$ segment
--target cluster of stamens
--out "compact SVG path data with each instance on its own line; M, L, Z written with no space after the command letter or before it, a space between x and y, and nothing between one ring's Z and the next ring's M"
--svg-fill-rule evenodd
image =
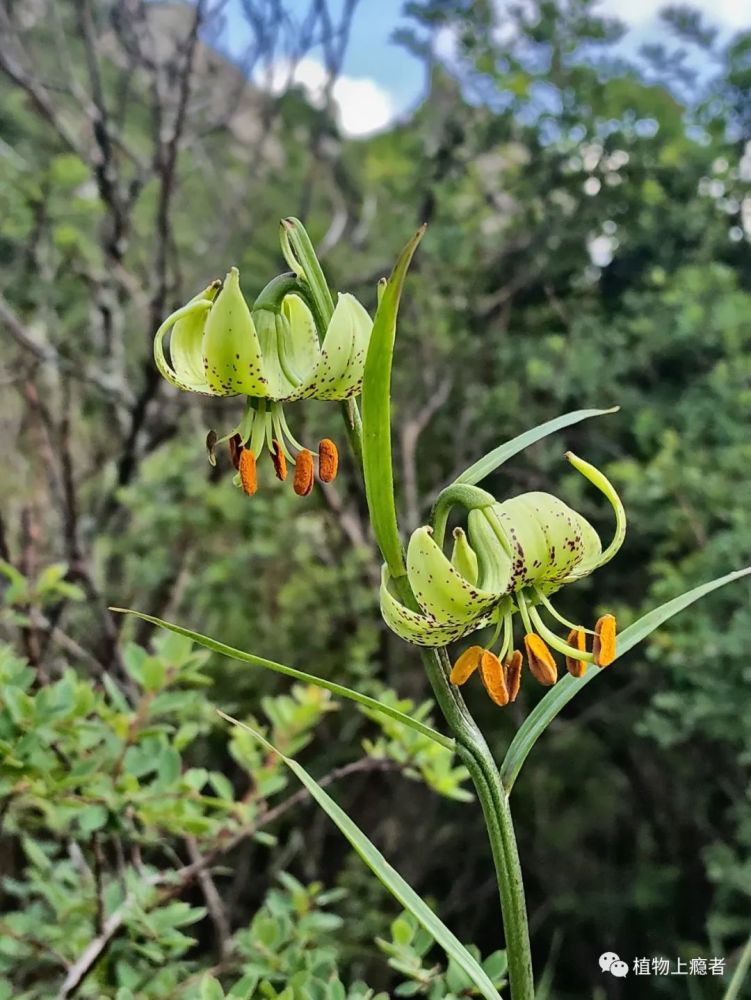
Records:
M231 462L239 475L239 482L245 494L253 496L257 489L257 459L263 450L268 451L277 477L281 482L288 478L288 464L294 467L293 486L296 495L307 496L312 492L316 471L316 459L311 451L300 444L292 435L288 427L280 404L260 402L257 407L249 408L250 420L244 420L239 430L227 438ZM335 479L338 469L338 451L332 439L324 438L319 443L317 456L318 478L322 483L330 483Z
M553 686L558 678L558 666L549 646L564 654L567 672L575 678L583 677L590 662L601 668L609 666L616 658L616 619L609 613L598 619L592 631L568 622L557 613L547 597L535 588L532 594L521 592L514 594L515 606L508 597L500 610L496 631L487 647L473 645L463 651L456 660L450 674L451 683L462 686L477 670L488 694L495 704L504 706L515 701L519 692L524 656L513 646L513 617L517 610L525 628L524 643L527 663L531 674L542 686ZM533 603L533 599L543 604L557 619L570 628L566 642L547 628ZM587 634L592 635L592 649L587 651Z

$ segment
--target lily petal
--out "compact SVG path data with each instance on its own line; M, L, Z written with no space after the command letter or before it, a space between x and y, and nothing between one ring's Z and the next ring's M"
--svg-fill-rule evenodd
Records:
M333 400L348 398L361 390L366 353L372 329L372 320L364 308L352 294L343 293L338 296L337 304L325 335L317 363L290 399L313 398Z
M577 512L552 495L540 492L530 492L508 500L493 508L511 546L514 563L512 589L531 584L560 584L574 573L584 560L599 559L601 549L599 538L586 520Z
M206 297L207 289L168 317L161 325L155 335L153 349L155 362L159 371L166 380L181 390L214 394L203 373L201 361L194 357L192 345L196 339L202 337L206 316L212 305L211 299ZM167 361L164 352L164 337L173 328L181 333L178 343L179 370Z
M410 539L407 552L407 568L409 580L417 601L426 614L442 624L449 625L472 622L497 604L503 595L496 592L482 590L473 584L457 571L434 540L432 531L427 525L415 530Z
M487 615L467 624L447 624L438 622L430 616L410 610L395 597L390 588L391 578L388 572L388 568L383 565L380 593L381 612L387 626L401 638L410 643L421 646L436 647L450 643L490 623L492 615Z
M309 308L300 296L290 293L283 299L282 312L289 325L288 332L279 348L280 354L291 375L295 378L296 388L308 381L320 359L321 350L314 318Z
M265 374L262 354L258 338L248 306L240 289L238 269L232 268L227 274L222 289L212 307L205 324L202 346L202 352L206 365L206 379L215 395L233 395L242 394L263 398L269 397L268 382Z
M169 352L173 368L178 378L188 385L201 385L205 387L203 391L210 391L206 380L201 349L204 326L206 317L204 313L196 313L177 321L172 330L169 343ZM221 286L220 281L212 283L191 301L206 301L213 302Z
M266 381L267 396L275 401L286 399L295 389L300 379L294 381L286 375L280 355L280 348L289 337L289 330L286 318L282 315L266 309L253 311L252 316L263 360L263 368ZM293 372L289 373L294 378Z

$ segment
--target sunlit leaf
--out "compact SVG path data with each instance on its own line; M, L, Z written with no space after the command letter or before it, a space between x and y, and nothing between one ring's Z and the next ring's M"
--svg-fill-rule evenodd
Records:
M268 750L277 754L296 776L344 835L364 862L405 909L409 911L463 971L486 1000L499 1000L499 995L487 974L477 961L440 919L389 863L362 831L330 796L322 789L311 775L296 761L283 755L262 736L240 721L220 712L221 716L229 722L248 731Z
M529 430L501 445L478 460L455 480L456 484L474 485L478 483L515 455L535 443L560 430L592 417L615 413L620 408L615 407L608 409L586 409L569 412Z
M280 673L306 683L328 690L333 694L356 702L390 717L419 732L447 749L453 750L455 745L452 739L445 736L424 723L398 710L375 699L349 688L286 665L237 649L205 635L150 615L133 610L113 607L111 611L132 615L136 617L177 634L187 637L197 644L227 657Z
M578 678L568 675L552 687L522 723L507 751L501 769L501 776L505 788L510 791L529 752L551 722L582 688L604 671L591 665L583 677ZM651 611L626 628L618 636L616 660L621 657L667 621L701 598L715 590L751 574L750 566L701 585L689 591Z

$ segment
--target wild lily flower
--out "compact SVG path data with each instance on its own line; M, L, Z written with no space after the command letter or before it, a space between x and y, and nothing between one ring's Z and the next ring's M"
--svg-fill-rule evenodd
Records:
M250 309L240 289L239 272L233 266L223 281L214 281L187 304L170 315L159 328L154 339L154 359L163 377L181 390L215 396L246 396L245 412L239 424L220 439L211 431L206 442L213 465L215 445L228 440L231 460L238 471L236 481L250 496L256 491L256 460L264 447L269 451L278 479L286 479L288 462L295 464L294 489L300 496L309 494L314 482L314 461L312 453L295 439L288 427L282 403L302 399L343 400L360 392L372 322L363 306L351 294L340 294L321 344L313 316L292 276L282 275L270 282ZM318 474L322 482L330 482L336 475L339 455L333 442L325 438L318 447ZM169 362L165 354L164 340L170 330Z
M608 498L617 519L614 538L605 550L591 523L560 500L548 493L532 492L499 503L483 490L474 490L466 531L455 528L453 552L449 559L430 526L419 527L410 538L407 553L407 576L419 610L409 608L397 598L388 571L384 566L380 595L382 615L392 631L413 644L438 647L494 624L494 634L486 647L472 645L455 660L450 679L455 684L464 684L477 670L492 700L502 706L517 698L523 657L514 647L515 620L520 617L524 632L524 645L530 673L547 687L557 681L558 669L550 647L564 655L568 672L581 677L590 661L603 668L614 661L616 649L616 624L613 615L604 615L591 631L560 616L549 597L564 586L590 574L613 558L625 538L625 513L619 497L606 477L592 466L568 452L567 460ZM565 641L548 627L543 616L550 616L569 629ZM587 634L593 637L591 652L587 650Z

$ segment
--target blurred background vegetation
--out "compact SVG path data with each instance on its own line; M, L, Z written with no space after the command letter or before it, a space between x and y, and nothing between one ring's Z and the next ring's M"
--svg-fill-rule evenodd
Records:
M466 985L371 879L330 824L242 732L229 733L214 708L256 721L318 777L464 941L475 942L501 982L504 968L495 883L481 818L461 771L441 749L313 691L201 651L107 612L109 604L143 609L258 653L431 712L417 655L385 633L377 611L378 566L357 474L346 455L338 482L302 501L261 466L261 488L252 501L233 488L227 461L210 469L202 446L206 428L234 421L237 403L191 398L162 383L151 361L152 333L166 314L236 262L250 298L283 266L276 241L279 218L300 215L316 240L331 283L374 307L376 283L419 222L431 224L410 277L397 344L395 451L404 530L420 524L438 490L480 454L527 427L579 406L621 405L620 413L577 426L519 456L486 485L501 497L534 488L558 492L607 535L610 515L560 459L567 446L604 468L621 490L631 519L626 545L609 569L567 593L566 615L588 621L608 609L624 624L654 604L751 559L751 32L720 34L688 8L665 11L660 44L629 60L618 43L622 29L587 0L529 0L521 7L447 0L410 2L392 27L424 69L425 91L416 108L376 136L349 139L338 125L334 95L351 27L367 1L202 0L188 5L122 0L1 0L0 18L0 276L3 593L0 658L0 999L295 997L460 996ZM748 933L751 907L751 735L748 588L742 584L705 600L591 685L541 740L514 793L538 976L553 976L555 998L721 997L721 979L669 976L602 982L597 956L725 956L730 970ZM515 706L499 712L477 687L468 697L498 755L541 692L527 681ZM344 439L335 406L297 404L294 424L303 440ZM317 100L294 82L294 65L313 52L326 70ZM227 56L227 5L244 26L244 53ZM281 64L289 69L286 87L263 85Z

